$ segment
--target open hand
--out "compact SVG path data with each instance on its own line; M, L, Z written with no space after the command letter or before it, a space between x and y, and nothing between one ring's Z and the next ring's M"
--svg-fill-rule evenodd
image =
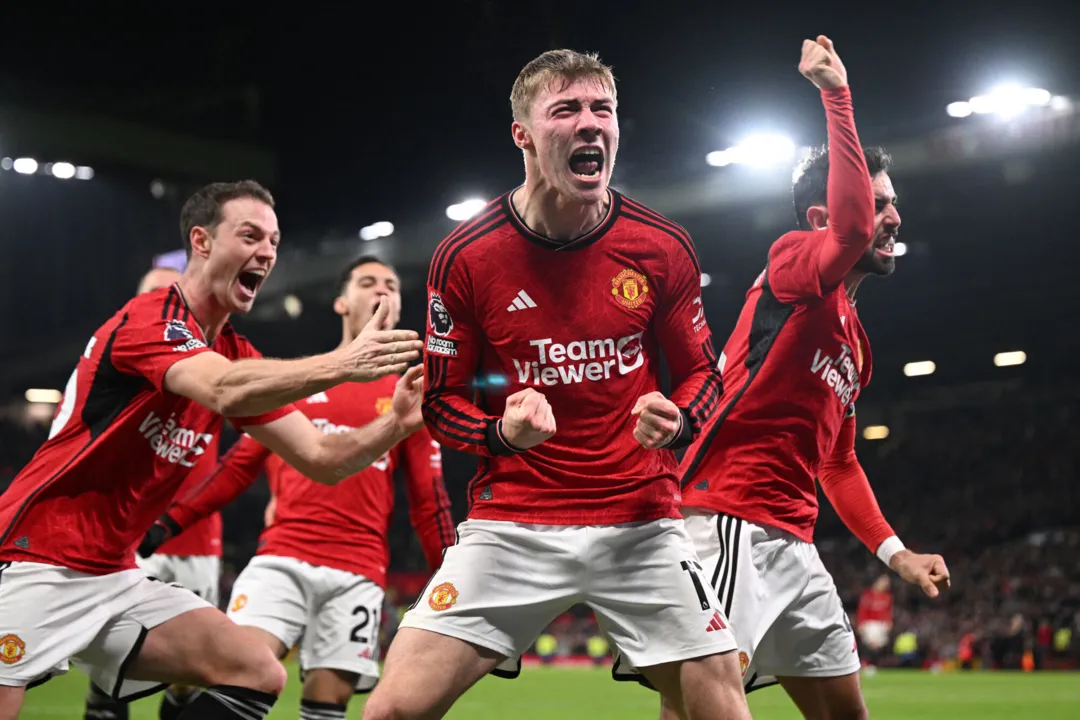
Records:
M420 429L424 425L421 410L423 395L423 366L417 365L410 368L397 382L391 402L391 412L393 412L407 432L411 433Z
M390 374L405 373L410 363L419 359L423 344L416 332L409 330L384 330L392 311L390 298L384 296L374 314L364 328L348 346L339 352L340 361L352 381L369 382Z

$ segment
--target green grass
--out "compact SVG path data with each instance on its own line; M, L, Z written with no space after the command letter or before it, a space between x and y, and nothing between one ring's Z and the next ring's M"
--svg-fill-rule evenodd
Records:
M874 720L1013 720L1020 718L1059 720L1080 718L1080 673L1015 674L998 672L934 674L893 670L862 679L868 707ZM448 717L460 720L495 720L513 716L514 720L606 720L656 720L658 703L656 695L633 684L612 682L608 669L526 668L518 680L485 679L459 701ZM28 719L62 718L69 720L81 718L86 679L74 671L29 692L21 717ZM755 720L798 719L799 715L780 687L772 687L752 693L749 700ZM300 690L294 669L290 666L290 683L269 718L280 720L297 718ZM131 720L155 720L160 695L133 704ZM349 718L359 718L363 698L358 698L350 705Z

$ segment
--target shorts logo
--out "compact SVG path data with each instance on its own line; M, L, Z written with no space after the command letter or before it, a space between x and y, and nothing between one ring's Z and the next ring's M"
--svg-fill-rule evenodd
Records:
M635 309L643 303L649 290L645 276L631 269L624 269L611 280L611 293L620 304L630 309Z
M447 582L440 584L433 589L428 599L428 603L431 608L436 611L443 611L448 609L456 603L459 594L452 583Z
M429 321L434 334L441 337L446 337L453 331L453 321L442 300L440 294L433 292L430 294L429 309Z
M383 415L390 411L392 404L392 398L388 397L381 397L376 400L375 404L375 408L378 415Z
M750 662L748 656L745 652L740 651L739 655L740 671L742 676L745 676L747 670Z
M12 665L20 661L25 656L25 644L18 635L11 634L0 637L0 661L8 665Z
M233 601L229 609L230 612L237 612L243 609L247 605L248 601L246 594L239 594Z

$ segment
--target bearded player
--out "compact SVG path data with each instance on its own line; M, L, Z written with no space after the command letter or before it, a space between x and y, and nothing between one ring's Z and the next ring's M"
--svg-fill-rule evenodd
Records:
M425 592L404 617L387 656L382 679L363 710L368 719L441 717L462 693L497 666L516 674L518 657L555 617L580 601L592 607L604 631L629 659L693 718L749 718L739 678L735 644L678 515L675 448L688 444L715 408L721 389L709 332L700 309L700 270L692 242L682 227L608 188L619 140L615 84L610 69L593 56L560 49L542 54L523 68L511 92L513 140L525 157L525 184L503 195L445 239L434 255L428 276L429 310L424 411L427 426L440 444L479 455L479 470L469 487L470 514ZM671 367L672 397L660 393L659 354L662 349ZM491 376L509 379L502 393L491 392Z
M845 69L830 40L820 35L816 41L804 41L799 71L819 88L827 116L828 150L810 155L796 175L793 194L800 230L783 235L770 249L767 267L747 294L747 301L722 356L725 391L719 412L684 456L681 468L685 522L738 639L745 686L749 690L779 681L806 718L864 718L867 713L860 691L855 638L833 581L811 541L818 510L815 483L817 478L845 524L886 564L934 598L949 582L949 573L939 555L917 555L905 549L883 517L854 451L856 399L871 377L871 350L855 309L855 292L866 277L890 275L894 268L894 242L901 222L889 173L890 157L879 149L862 149L857 135ZM676 717L678 708L666 707L665 717Z
M199 489L175 503L145 538L139 553L149 554L168 536L167 546L241 494L266 469L274 501L256 555L235 581L227 615L280 658L299 642L303 690L300 715L304 720L343 720L352 694L371 690L378 676L379 632L389 554L388 534L394 502L394 471L404 469L410 514L431 570L438 569L444 549L453 544L454 530L442 477L440 448L422 428L366 469L330 488L305 478L250 437L243 437ZM400 303L399 279L393 269L372 256L357 259L344 271L333 307L342 320L342 347L347 347L370 321L381 299L393 298L393 308ZM332 434L368 424L388 410L395 379L388 376L372 383L346 383L301 401L297 406L325 433ZM397 314L386 318L385 329L396 326Z
M194 193L181 210L181 233L191 258L181 278L171 286L133 298L91 337L69 381L50 436L0 499L0 720L18 717L27 688L67 671L71 659L86 668L92 682L118 700L129 700L172 683L208 688L181 713L181 718L255 720L266 715L285 682L285 670L268 649L249 642L246 633L194 592L149 578L134 562L136 546L171 502L197 460L218 437L223 416L310 477L332 485L374 462L420 426L420 370L410 369L396 387L390 411L363 429L327 436L291 404L347 381L370 381L403 371L422 345L411 332L378 329L391 313L388 300L352 345L329 353L297 360L265 360L229 323L230 314L250 310L260 287L275 265L280 236L272 195L254 181L212 184Z

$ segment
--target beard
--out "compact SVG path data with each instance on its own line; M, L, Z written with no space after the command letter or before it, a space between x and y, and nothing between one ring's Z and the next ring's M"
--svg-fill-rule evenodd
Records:
M866 275L889 276L895 271L895 257L884 257L877 254L875 247L872 244L860 257L856 264L854 269Z

